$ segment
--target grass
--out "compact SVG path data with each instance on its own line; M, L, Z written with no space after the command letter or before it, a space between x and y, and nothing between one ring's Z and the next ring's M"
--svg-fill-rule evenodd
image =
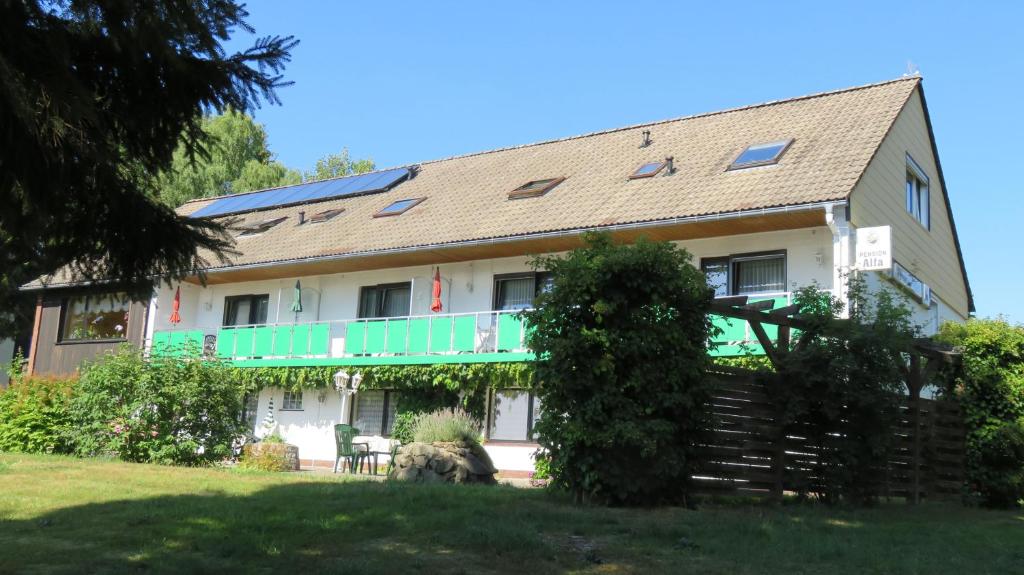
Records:
M865 510L836 510L811 506L707 505L696 511L675 508L619 509L574 506L563 498L542 491L510 488L391 484L329 475L241 472L224 469L188 469L0 453L0 572L44 573L207 572L282 573L287 572L402 573L872 573L972 574L1024 572L1024 512L996 512L965 508L955 504L929 504L914 509L898 503Z

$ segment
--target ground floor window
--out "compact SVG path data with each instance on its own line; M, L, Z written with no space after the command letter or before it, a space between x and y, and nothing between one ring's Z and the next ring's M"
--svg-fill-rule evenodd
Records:
M358 429L361 435L378 435L386 437L391 435L398 398L398 392L381 390L359 391L354 402L352 417L354 427Z
M302 391L295 392L285 391L281 409L284 410L302 410L303 395Z
M764 253L705 258L701 259L701 269L705 273L709 286L715 289L715 296L766 294L782 292L786 290L786 252L770 252Z
M540 415L540 400L532 393L525 390L508 389L495 391L491 398L488 415L488 428L487 438L492 440L511 441L534 441L536 437L534 426Z
M121 293L108 294L86 295L68 298L63 302L60 341L94 340L101 339L125 339L130 305L130 301L126 295Z

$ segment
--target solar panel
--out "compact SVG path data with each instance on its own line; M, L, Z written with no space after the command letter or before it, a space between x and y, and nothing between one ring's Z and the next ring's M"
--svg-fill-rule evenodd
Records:
M412 172L408 167L393 169L329 180L313 182L222 198L215 201L191 214L193 218L211 217L320 200L386 191L409 177Z

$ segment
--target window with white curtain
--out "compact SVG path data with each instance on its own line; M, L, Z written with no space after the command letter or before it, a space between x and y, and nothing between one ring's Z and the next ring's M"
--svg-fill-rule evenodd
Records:
M702 259L701 268L705 275L709 286L715 290L715 296L768 294L786 291L786 252L773 253L729 256Z
M930 230L930 204L929 179L921 167L907 154L906 187L906 206L907 212L926 228Z
M353 426L358 429L362 435L373 435L390 436L394 421L398 396L396 392L379 390L368 390L357 393L353 416Z
M540 400L527 390L508 389L493 392L489 421L488 438L493 440L516 441L531 441L536 439L534 427L540 415Z
M531 308L537 295L551 288L552 275L543 273L529 273L495 277L495 297L494 310L517 310Z

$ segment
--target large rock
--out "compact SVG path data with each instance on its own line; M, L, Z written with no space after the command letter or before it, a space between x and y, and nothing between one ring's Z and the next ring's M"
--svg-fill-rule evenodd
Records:
M284 460L289 470L296 471L300 470L299 454L299 450L297 446L283 443L265 442L258 442L244 446L244 452L247 457L258 457L260 454L268 452L280 457Z
M433 444L419 443L412 443L399 448L390 478L406 481L430 483L437 482L497 484L494 476L497 472L485 450L476 442L438 442Z

